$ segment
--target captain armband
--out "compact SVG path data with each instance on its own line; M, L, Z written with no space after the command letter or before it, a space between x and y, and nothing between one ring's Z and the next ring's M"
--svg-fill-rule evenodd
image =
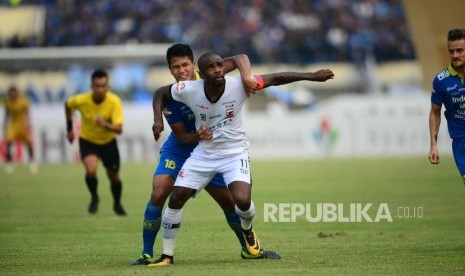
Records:
M258 84L256 89L257 91L261 90L265 88L264 81L262 75L256 75L254 76L256 81L257 81L257 85Z

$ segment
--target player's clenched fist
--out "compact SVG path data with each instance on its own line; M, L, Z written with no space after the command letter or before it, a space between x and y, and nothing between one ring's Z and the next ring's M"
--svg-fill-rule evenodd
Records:
M201 127L198 132L199 136L200 136L200 140L211 140L212 138L212 132L211 132L204 127Z
M152 128L152 130L155 141L158 141L160 137L161 132L164 130L163 120L159 120L155 119Z

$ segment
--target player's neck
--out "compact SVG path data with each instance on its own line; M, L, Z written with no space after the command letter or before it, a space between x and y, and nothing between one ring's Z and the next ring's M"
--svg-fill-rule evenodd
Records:
M101 104L105 99L105 97L98 99L97 99L94 97L92 97L93 102L96 104Z
M207 98L210 102L217 102L219 98L223 95L225 89L225 85L219 86L217 86L205 83L204 88L205 94Z
M454 71L455 69L457 73L461 76L462 80L465 78L465 66L462 66L458 68L454 68Z

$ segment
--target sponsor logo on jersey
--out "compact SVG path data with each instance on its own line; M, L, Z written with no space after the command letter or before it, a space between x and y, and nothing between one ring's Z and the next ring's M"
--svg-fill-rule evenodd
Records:
M465 95L463 95L459 97L452 97L452 103L461 103L465 102Z
M450 76L450 74L448 70L446 70L442 71L441 73L439 73L437 77L438 77L438 81L439 79L440 81L449 76Z
M226 116L227 118L234 117L234 109L232 108L228 108L224 111L226 112Z
M223 102L222 105L231 105L229 106L225 106L228 107L232 107L233 105L236 101L234 99L233 101Z
M208 107L201 104L196 104L196 108L197 107L201 109L205 109L208 110L209 108Z
M179 92L181 92L185 87L185 83L183 82L179 82L176 86L176 90Z
M202 121L206 121L206 114L200 114L200 118Z
M209 119L213 119L221 117L221 114L219 114L209 117Z
M449 92L456 89L457 88L457 84L455 84L455 85L451 87L448 87L445 89Z

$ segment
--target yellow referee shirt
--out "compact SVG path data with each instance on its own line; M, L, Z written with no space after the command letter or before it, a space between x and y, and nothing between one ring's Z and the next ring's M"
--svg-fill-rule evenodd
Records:
M17 100L6 99L5 106L9 116L9 118L6 136L8 141L12 141L18 139L26 140L28 136L27 123L27 117L29 105L28 99L23 96L18 96Z
M98 104L93 101L92 96L92 91L80 94L71 97L67 100L67 104L71 109L80 111L81 117L81 130L80 137L88 141L99 145L103 145L108 143L114 139L117 134L102 127L96 122L96 118L100 116L108 122L112 124L123 124L123 115L121 98L112 92L108 91L107 90L105 98L102 102Z

